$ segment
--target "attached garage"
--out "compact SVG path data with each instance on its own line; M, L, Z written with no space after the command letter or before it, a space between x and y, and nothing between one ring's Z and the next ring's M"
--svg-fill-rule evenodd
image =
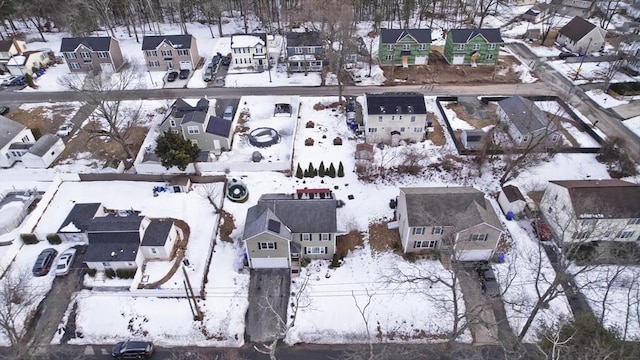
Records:
M185 70L183 69L191 70L193 69L192 62L190 61L180 61L179 66L180 66L180 70Z
M250 267L255 269L256 268L289 268L289 263L288 258L284 257L279 257L277 258L250 258L250 263L251 261Z
M102 71L105 72L114 72L114 68L112 63L101 63L100 66Z
M464 64L464 62L465 54L455 54L453 57L453 64Z
M489 261L491 258L493 253L493 249L474 249L472 250L462 250L458 251L457 257L459 261Z

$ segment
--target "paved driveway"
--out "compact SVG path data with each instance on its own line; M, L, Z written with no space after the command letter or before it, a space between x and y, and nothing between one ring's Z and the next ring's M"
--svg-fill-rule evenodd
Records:
M287 268L283 269L253 269L250 274L249 297L249 304L246 319L246 337L249 342L267 342L272 340L274 335L279 330L280 319L286 321L291 281L290 269Z

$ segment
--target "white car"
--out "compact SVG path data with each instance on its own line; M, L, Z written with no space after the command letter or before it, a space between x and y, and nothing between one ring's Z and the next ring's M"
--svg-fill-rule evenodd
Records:
M63 276L68 274L75 258L76 249L70 248L63 252L58 260L55 270L55 276Z
M4 77L1 82L0 85L5 86L7 86L11 84L11 82L17 78L17 76L7 76L9 77Z
M58 128L57 135L61 137L65 137L69 135L72 132L73 128L73 123L66 122L68 123L65 123Z

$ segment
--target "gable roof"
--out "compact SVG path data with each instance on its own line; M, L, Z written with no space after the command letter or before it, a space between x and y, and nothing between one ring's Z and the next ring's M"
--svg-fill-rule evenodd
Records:
M193 36L188 34L186 35L178 35L156 36L144 36L142 44L142 50L154 50L158 48L163 41L167 43L175 49L190 49Z
M140 244L139 233L120 233L116 235L112 233L88 233L89 244L83 258L83 262L101 262L124 261L135 261Z
M567 188L574 211L578 218L640 218L640 185L616 179L607 179L605 180L579 180L557 181L550 181L551 183Z
M16 135L20 132L27 127L21 124L4 116L0 115L0 148L1 148L12 142Z
M90 232L134 232L139 238L139 233L140 225L144 217L139 215L117 216L114 214L109 214L107 215L93 218L89 223L87 231Z
M526 201L524 197L520 191L519 188L513 185L507 185L502 188L502 190L506 197L509 202L513 202L519 200Z
M504 43L500 33L500 29L496 28L483 28L481 29L451 29L447 35L451 37L453 43L460 43L465 44L477 36L482 36L486 39L488 43Z
M321 46L323 45L321 37L320 32L316 31L307 31L305 32L288 32L286 35L286 43L287 47L310 46Z
M243 239L248 239L263 232L267 231L288 240L291 240L291 230L284 224L282 222L269 207L265 205L255 205L247 211L247 216L243 235ZM278 226L269 226L275 222L281 225Z
M83 45L93 51L109 51L112 38L117 44L117 40L110 37L74 37L72 38L63 38L61 43L60 52L73 52L77 49L79 45Z
M185 124L191 122L202 124L204 124L204 123L206 119L206 111L196 110L197 111L192 111L188 112L183 116L182 120L182 124Z
M381 29L381 42L384 44L395 44L403 38L408 35L412 37L419 43L432 43L431 33L431 29Z
M408 223L409 227L420 226L454 226L458 232L482 223L486 223L502 231L502 226L490 202L484 197L484 193L472 187L412 187L410 188L400 188L400 192L404 193Z
M383 93L381 94L365 94L368 114L426 114L426 107L424 95L417 93Z
M39 138L35 143L27 152L36 156L40 157L47 153L50 149L60 141L62 141L62 139L55 135L51 134L46 134Z
M559 34L561 34L565 36L573 41L577 41L581 39L585 36L597 26L595 25L582 18L583 17L576 16L568 23L559 30Z
M173 221L166 219L155 219L150 222L145 231L142 239L141 246L164 246L169 235L169 233L173 225Z
M88 229L89 223L93 218L101 206L101 203L78 203L80 204L75 204L59 228L58 232L66 232L61 230L71 223L78 231L85 231Z
M508 117L510 122L516 127L521 134L527 134L539 130L547 128L550 130L555 130L555 126L550 121L544 112L540 109L531 101L520 96L514 96L498 101L498 106L505 112Z
M228 120L215 116L211 116L209 119L206 130L206 132L211 134L218 135L223 137L228 138L230 134L232 121Z
M231 48L241 48L254 47L258 45L266 46L267 42L266 35L264 32L259 34L248 34L232 35L231 40Z

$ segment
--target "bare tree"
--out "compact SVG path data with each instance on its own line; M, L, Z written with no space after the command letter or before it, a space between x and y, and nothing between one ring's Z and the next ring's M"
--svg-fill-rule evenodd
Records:
M0 331L9 339L11 350L11 358L19 359L28 352L23 344L32 312L41 296L29 281L33 278L26 268L12 272L8 272L0 281Z
M367 296L366 302L362 307L358 302L357 298L353 290L351 294L354 300L355 305L364 323L367 337L367 341L369 348L369 355L368 360L374 360L375 356L373 344L373 340L371 334L369 323L369 316L368 309L371 304L372 299L375 294L374 293L370 293L368 289L364 289Z
M221 209L219 204L217 203L221 201L222 192L215 183L207 183L201 184L196 188L196 191L200 197L207 200L212 207L213 207L216 214L220 213Z

